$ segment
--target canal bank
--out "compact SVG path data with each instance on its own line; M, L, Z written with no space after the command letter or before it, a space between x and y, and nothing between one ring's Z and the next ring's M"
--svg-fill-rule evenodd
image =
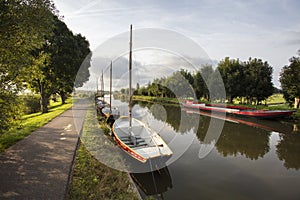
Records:
M80 144L74 161L72 174L70 181L69 189L67 193L66 199L131 199L136 200L141 199L137 190L130 176L127 172L120 171L114 168L113 166L123 165L122 159L118 153L111 153L109 159L105 159L107 156L107 150L115 146L109 134L110 130L103 117L97 115L94 105L90 101L90 103L87 109L87 113L84 119L82 132L80 135Z

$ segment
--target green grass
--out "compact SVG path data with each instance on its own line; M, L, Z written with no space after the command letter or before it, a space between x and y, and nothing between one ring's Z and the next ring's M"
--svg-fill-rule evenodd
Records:
M78 199L121 199L136 200L138 199L136 195L133 191L132 186L127 173L118 171L110 168L103 164L93 157L83 144L81 144L77 153L72 180L71 188L68 193L66 198L67 200Z
M61 114L72 106L72 99L68 99L64 105L61 105L61 102L53 102L50 104L49 111L48 113L43 114L40 112L22 116L21 123L17 126L13 127L8 131L0 136L0 152L3 152L5 149L14 144L18 141L21 140L32 133L32 132L41 127L47 123L54 118Z
M144 96L135 95L133 96L133 100L135 100L149 102L157 102L165 104L168 104L179 105L178 99L176 98L159 97Z
M285 104L286 102L283 96L283 94L273 94L273 95L269 97L266 101L267 105L276 104Z
M133 200L138 199L136 194L134 191L134 187L131 182L127 173L116 170L109 167L107 165L117 168L124 164L122 157L118 152L114 150L117 147L113 143L109 135L110 129L105 123L104 118L97 118L96 114L92 109L88 110L84 124L80 147L79 147L75 161L73 174L71 184L66 199L121 199ZM103 134L105 130L106 134Z

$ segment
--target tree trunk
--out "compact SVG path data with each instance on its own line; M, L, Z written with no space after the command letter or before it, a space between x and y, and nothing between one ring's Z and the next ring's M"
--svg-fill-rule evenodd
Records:
M231 95L229 95L227 100L228 100L229 103L233 103L233 99Z
M44 87L43 83L40 83L40 93L41 97L40 101L41 109L42 113L48 113L48 106L49 98L44 89Z
M60 92L59 94L60 94L62 102L62 104L65 104L66 96L64 92Z
M299 101L300 101L299 97L295 97L294 108L297 109L299 108Z

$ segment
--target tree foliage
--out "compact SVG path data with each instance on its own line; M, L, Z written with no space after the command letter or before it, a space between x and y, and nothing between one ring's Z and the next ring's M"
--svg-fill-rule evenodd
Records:
M204 98L208 100L215 100L224 101L222 93L223 82L225 88L228 102L232 102L233 98L239 97L243 97L247 99L249 103L258 103L267 98L273 93L272 74L272 68L268 63L256 58L247 60L249 61L242 62L238 59L231 59L228 57L219 62L215 71L211 65L200 66L200 69L192 73L182 69L174 73L170 76L156 79L146 87L146 86L140 88L137 92L137 94L143 95L167 97L195 97L198 99Z
M0 116L0 132L7 130L16 120L20 114L20 103L17 93L23 88L24 80L26 80L31 73L30 67L33 63L35 59L32 55L32 51L43 46L45 36L51 33L53 26L52 16L55 11L53 3L49 0L0 0L0 80L0 94L1 110L6 114Z
M266 99L273 94L273 90L272 75L273 70L271 66L266 62L264 62L260 59L254 58L255 59L249 58L249 60L244 62L240 62L239 59L231 59L227 56L224 60L220 61L218 65L218 69L223 79L224 84L228 101L232 102L233 98L240 97L245 97L249 103L255 102L256 104Z
M45 41L44 37L52 32L52 16L54 11L54 7L50 0L13 0L9 1L1 0L0 3L0 11L1 9L0 18L0 64L1 88L11 89L14 87L21 87L23 81L24 75L28 74L27 68L32 64L33 60L31 53L34 49L42 47Z
M299 57L294 57L290 58L290 64L283 67L283 68L280 75L280 81L285 100L291 104L294 102L294 106L295 108L299 108L300 88L300 84L299 86L300 80L300 57L298 56ZM298 52L299 56L300 54L300 49Z
M41 106L42 112L48 112L48 102L51 95L57 93L61 96L63 104L68 94L72 92L74 86L82 86L83 83L88 80L89 76L88 68L90 67L90 54L89 43L84 37L79 34L75 36L68 28L65 23L60 20L54 15L54 27L53 34L48 35L46 38L46 42L42 48L36 50L35 57L36 61L33 67L37 73L32 74L29 86L41 95ZM77 73L79 75L76 81L75 81Z
M21 113L19 92L26 88L30 88L39 93L41 97L42 112L48 112L47 107L51 94L59 93L64 101L66 96L72 91L74 86L80 86L89 79L90 54L89 43L81 34L74 35L60 19L56 15L57 12L52 0L0 0L0 96L1 110L7 114L0 116L0 132L7 130L16 120ZM78 69L80 74L75 82Z

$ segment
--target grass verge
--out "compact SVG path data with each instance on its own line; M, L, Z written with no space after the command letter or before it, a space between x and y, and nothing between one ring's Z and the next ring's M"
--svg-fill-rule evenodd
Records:
M66 200L79 199L119 199L138 200L136 194L132 191L131 187L131 183L127 174L128 173L118 171L110 168L103 164L93 157L83 144L81 144L78 150L77 155L75 162L74 170L70 189L66 197Z
M47 123L51 120L64 112L72 106L72 99L68 99L64 105L59 105L62 103L60 102L51 103L51 104L49 108L49 112L47 113L42 114L41 112L27 115L25 115L22 117L20 125L13 127L8 131L0 136L0 152L3 152L5 149L14 144L18 141L21 140L32 133L32 132L41 127Z
M133 100L149 102L157 102L165 104L179 105L179 102L177 98L173 98L159 97L143 96L134 95L133 98Z

